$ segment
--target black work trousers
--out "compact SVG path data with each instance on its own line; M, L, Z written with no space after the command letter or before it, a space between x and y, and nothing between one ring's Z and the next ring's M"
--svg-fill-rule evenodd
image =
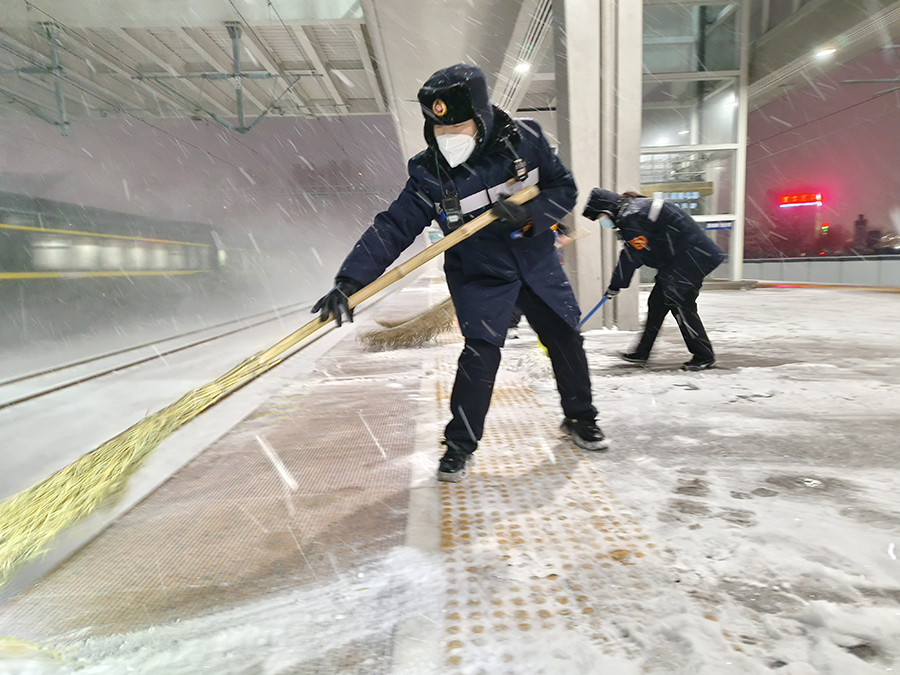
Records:
M596 420L597 412L593 405L589 372L581 334L561 317L532 291L523 285L516 303L525 316L549 354L564 414L568 418L591 421ZM450 401L452 417L445 430L446 445L472 453L482 437L485 419L490 405L496 374L500 364L501 348L484 340L467 339L460 358Z
M691 354L699 360L710 360L714 358L713 350L697 309L696 301L701 287L687 284L658 279L651 292L648 301L648 312L643 333L635 352L644 358L648 358L666 316L671 311L676 320L687 347Z

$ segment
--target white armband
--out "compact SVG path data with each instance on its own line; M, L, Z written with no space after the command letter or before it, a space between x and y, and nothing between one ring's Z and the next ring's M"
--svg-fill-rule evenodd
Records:
M650 209L648 217L651 222L656 222L665 201L660 197L654 197Z

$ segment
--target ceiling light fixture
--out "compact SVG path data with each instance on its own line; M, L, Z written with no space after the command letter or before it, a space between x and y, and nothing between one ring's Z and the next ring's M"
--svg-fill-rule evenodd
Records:
M528 63L522 62L515 66L515 71L522 73L529 71L532 66Z
M831 48L827 49L824 49L816 53L816 57L821 58L827 57L836 52L836 48Z

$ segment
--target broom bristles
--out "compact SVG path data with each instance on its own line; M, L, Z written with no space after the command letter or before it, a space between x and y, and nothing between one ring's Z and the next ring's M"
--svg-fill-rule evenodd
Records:
M438 305L412 318L402 322L378 322L386 328L379 330L375 330L360 334L358 340L372 351L382 351L400 348L414 348L419 347L431 340L438 334L447 330L452 326L455 319L455 310L450 297Z
M377 324L384 328L394 328L401 325L411 319L396 320L392 321L383 319L375 319Z
M185 395L174 403L144 418L118 435L46 479L16 494L0 504L0 586L4 585L23 564L44 552L59 533L90 514L97 508L121 496L129 479L140 467L145 459L165 438L236 388L277 364L278 360L261 361L258 354L246 360L218 379Z
M121 496L128 482L150 453L172 433L232 391L278 363L276 358L262 358L260 353L246 360L218 379L185 395L176 402L144 418L129 428L41 482L12 496L0 504L0 586L4 585L22 565L43 553L58 534L104 505L111 503ZM360 336L374 349L391 349L404 346L419 346L452 325L455 315L451 299L446 300L432 309L395 327Z

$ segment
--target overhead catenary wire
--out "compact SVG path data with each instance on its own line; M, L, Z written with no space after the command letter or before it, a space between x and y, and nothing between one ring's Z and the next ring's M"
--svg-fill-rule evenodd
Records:
M272 0L267 0L267 6L272 9L287 34L300 54L304 54L305 51L298 42L293 31L289 28ZM329 136L346 156L350 156L343 145L327 127L323 127ZM228 0L231 4L240 16L240 12L234 4L233 0Z
M127 110L122 110L122 114L139 122L162 134L166 135L176 141L201 152L216 160L225 164L235 169L239 169L240 167L224 158L220 157L209 151L166 130ZM107 104L116 109L116 102L104 97L100 94L92 91L82 85L67 78L66 84ZM245 146L255 154L259 155L261 158L266 159L263 155L249 146ZM0 44L0 48L15 54L14 52L4 45ZM109 133L108 136L112 137Z
M241 167L226 159L151 122L129 110L121 108L117 102L89 89L70 78L66 78L66 84L118 110L124 115L175 141L196 150L217 161L237 170ZM98 44L92 43L92 47L123 69L138 75L142 74L132 66ZM236 143L273 168L279 168L270 157L244 142L239 137L235 136L229 139L229 143ZM78 35L75 31L45 10L26 0L26 4L32 9L42 14L57 25L63 32ZM346 156L350 156L343 144L325 125L322 128ZM0 44L0 48L23 60L33 63L29 58L17 53L6 45ZM119 142L124 142L133 145L130 141L122 139L107 132L102 132ZM269 4L283 25L287 28L276 7L270 2ZM236 6L231 3L238 16L246 24L246 20ZM292 32L287 31L296 47L300 48ZM248 30L261 39L254 29L247 24ZM179 93L178 99L189 100L187 96ZM83 58L70 51L75 58ZM149 152L144 148L137 148L144 152Z
M122 114L146 125L158 132L170 137L177 141L202 152L215 159L237 169L237 165L207 150L149 122L145 119L120 106L117 101L112 100L77 83L70 78L66 78L66 84L106 104L113 109L119 110ZM115 63L123 69L131 72L136 76L143 75L137 69L96 43L91 42L93 48L102 54L106 58ZM25 1L29 7L44 15L65 33L78 35L76 31L60 21L53 15L31 2ZM275 166L271 159L251 146L234 137L230 142L234 142L240 145L267 163ZM0 48L27 62L34 63L32 59L20 54L8 46L0 44ZM189 97L177 91L177 99L190 101ZM184 107L186 111L193 112L196 106L192 105ZM160 87L171 93L171 89L157 82ZM79 59L83 57L66 49L73 56Z
M791 126L790 128L779 131L765 138L754 141L748 144L749 146L760 145L785 134L795 132L799 129L806 126L811 125L852 109L875 101L885 95L885 93L875 94L870 97L815 118ZM820 140L843 129L839 129L817 137L809 139L799 145L803 145ZM870 124L875 118L867 117L869 118L859 118L855 123L865 122ZM783 150L751 161L749 163L770 157L785 151ZM880 118L888 114L895 114L895 110L891 110L879 116ZM792 146L792 149L799 146Z

